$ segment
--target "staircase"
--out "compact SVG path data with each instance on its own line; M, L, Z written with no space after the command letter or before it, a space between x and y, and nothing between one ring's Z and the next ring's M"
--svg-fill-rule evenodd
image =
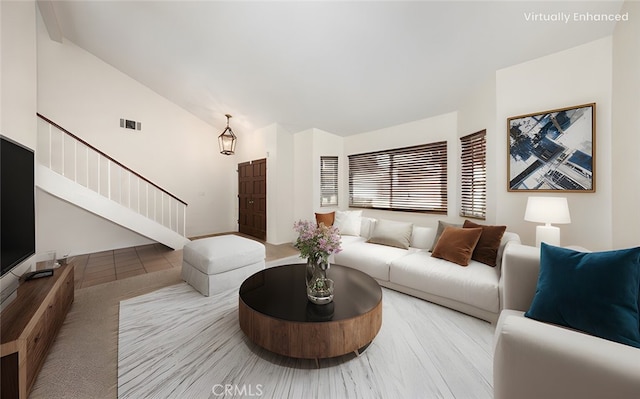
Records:
M36 185L44 191L61 199L150 239L174 249L180 249L190 240L185 237L186 223L186 203L66 130L39 113L36 175Z

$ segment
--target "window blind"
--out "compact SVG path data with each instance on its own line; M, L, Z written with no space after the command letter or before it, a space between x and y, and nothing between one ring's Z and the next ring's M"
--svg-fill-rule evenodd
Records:
M321 202L320 200L321 207L328 206L338 206L338 156L320 156L320 188Z
M460 138L461 146L461 201L460 216L477 218L482 219L486 219L486 185L486 130L481 131Z
M359 208L369 208L390 210L447 213L447 141L443 141L424 145L353 155L349 155L349 206Z

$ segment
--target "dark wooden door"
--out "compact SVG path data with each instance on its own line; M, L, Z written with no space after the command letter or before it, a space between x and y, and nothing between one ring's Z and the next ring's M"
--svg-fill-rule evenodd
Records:
M239 232L250 235L262 240L266 240L266 226L267 220L266 197L266 159L262 159L238 164L238 184L239 216L238 220L239 226Z

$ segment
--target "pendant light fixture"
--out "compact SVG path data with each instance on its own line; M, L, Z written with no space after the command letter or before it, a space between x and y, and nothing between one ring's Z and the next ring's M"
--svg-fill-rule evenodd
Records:
M220 153L226 155L234 155L235 149L237 138L229 126L229 120L232 116L229 114L225 114L227 121L227 125L223 132L218 138Z

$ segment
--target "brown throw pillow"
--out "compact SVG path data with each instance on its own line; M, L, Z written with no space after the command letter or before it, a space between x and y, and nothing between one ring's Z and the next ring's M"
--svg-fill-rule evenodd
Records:
M445 228L449 226L456 227L462 227L462 224L451 223L440 220L439 222L438 220L438 225L435 238L431 247L431 252L435 248L437 243Z
M467 266L472 256L475 247L482 233L482 228L462 228L449 226L445 228L432 253L433 257L444 259L462 266Z
M327 227L332 227L335 219L335 210L334 212L326 213L315 213L315 216L318 227L322 222Z
M501 243L501 240L506 230L506 226L493 226L481 225L468 220L464 221L463 228L482 228L482 233L472 255L472 259L490 266L495 267L499 248Z

